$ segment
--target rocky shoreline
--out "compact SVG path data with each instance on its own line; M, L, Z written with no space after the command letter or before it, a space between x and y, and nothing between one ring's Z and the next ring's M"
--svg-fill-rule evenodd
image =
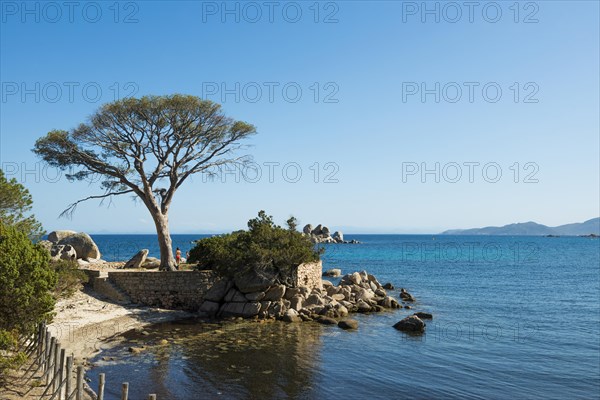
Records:
M372 313L381 312L387 309L412 308L409 304L415 301L414 297L404 289L400 289L399 297L402 304L386 292L395 289L391 283L382 285L376 277L365 271L344 275L337 286L327 280L322 280L320 287L310 288L304 286L292 287L273 283L268 280L258 281L244 281L223 279L217 282L207 293L199 311L201 316L211 318L275 319L290 323L315 321L322 324L337 325L344 329L357 329L358 321L346 319L353 313ZM411 316L411 321L419 323L420 329L406 328L401 323L397 329L415 332L424 331L425 325L420 318L427 313L421 313L421 317L417 315Z

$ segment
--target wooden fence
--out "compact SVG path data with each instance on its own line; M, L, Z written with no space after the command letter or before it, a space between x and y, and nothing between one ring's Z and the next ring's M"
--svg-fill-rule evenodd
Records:
M39 400L84 400L84 369L82 365L74 366L74 355L67 356L66 349L61 347L60 343L51 333L45 324L40 324L36 333L22 339L20 348L24 348L26 353L33 361L22 377L27 384L34 379L38 380L45 389ZM99 400L105 400L105 374L100 372L98 388L95 395L88 393L88 396ZM121 389L121 400L128 400L129 394L129 382L123 382ZM157 400L156 394L149 394L147 400Z

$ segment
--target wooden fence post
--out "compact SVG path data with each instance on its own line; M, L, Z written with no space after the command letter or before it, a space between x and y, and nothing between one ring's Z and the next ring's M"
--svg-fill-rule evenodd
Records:
M64 380L65 366L66 357L66 353L65 349L61 349L60 356L60 364L59 371L58 388L59 392L58 399L60 399L64 390L63 384Z
M66 362L66 387L65 400L68 400L72 393L72 376L73 360L73 356L68 356Z
M53 337L51 337L50 344L46 357L46 365L45 369L46 377L46 385L50 385L50 380L52 364L53 357L54 353L54 349L56 345L56 339Z
M54 393L55 392L57 387L58 387L57 382L59 373L60 363L60 354L61 350L60 343L56 342L55 350L54 355L54 365L53 374L52 389L52 393Z
M38 359L41 355L42 350L43 352L43 348L44 340L45 338L43 328L44 330L45 325L44 323L40 323L38 327L37 342L37 353Z
M99 376L98 395L98 400L104 400L104 396L105 378L105 373L100 373Z
M129 386L128 382L124 382L122 385L121 400L128 400L128 392Z
M48 367L47 362L51 344L51 336L50 332L46 329L45 336L45 342L44 351L43 362L44 366L43 370L44 374L46 372Z
M84 377L84 367L80 364L77 368L77 381L76 396L76 400L83 400L83 393Z

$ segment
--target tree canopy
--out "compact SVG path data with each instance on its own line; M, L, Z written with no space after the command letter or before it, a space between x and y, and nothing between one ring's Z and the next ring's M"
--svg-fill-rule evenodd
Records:
M30 214L32 207L32 197L27 189L14 178L8 180L0 168L0 221L7 225L10 225L25 233L32 239L38 239L45 233L40 222L36 220L34 215Z
M246 156L234 156L235 152L243 147L241 141L256 132L255 126L225 116L219 104L188 95L171 95L124 99L104 105L84 123L71 131L55 130L37 140L33 151L50 165L66 170L72 170L66 177L75 180L82 180L95 175L100 176L103 193L86 197L73 203L62 213L69 216L80 202L92 199L103 199L126 194L136 195L147 207L155 222L161 251L161 269L175 269L168 226L168 213L176 190L194 174L202 172L213 174L221 168L233 164L243 164L250 159Z

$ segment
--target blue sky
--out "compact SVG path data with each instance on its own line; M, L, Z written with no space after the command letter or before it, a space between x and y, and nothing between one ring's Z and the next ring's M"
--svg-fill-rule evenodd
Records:
M41 165L31 150L36 139L53 129L72 129L104 103L128 95L187 93L222 103L228 115L255 124L259 133L249 141L251 153L263 174L256 182L237 181L229 174L223 182L204 182L200 175L177 192L170 216L173 233L217 232L240 228L262 208L282 222L293 214L303 223L322 223L348 232L421 233L534 220L552 226L599 216L599 174L599 9L597 1L484 2L478 2L471 15L465 3L427 2L425 6L440 13L423 13L423 2L361 1L327 2L273 2L272 16L267 2L119 2L80 2L71 10L61 2L2 2L0 78L1 82L0 161L6 173L27 185L34 198L34 212L48 230L67 228L92 232L154 232L153 224L144 206L126 197L116 198L109 208L92 201L80 207L72 220L58 219L58 214L72 201L101 192L96 184L72 183Z

